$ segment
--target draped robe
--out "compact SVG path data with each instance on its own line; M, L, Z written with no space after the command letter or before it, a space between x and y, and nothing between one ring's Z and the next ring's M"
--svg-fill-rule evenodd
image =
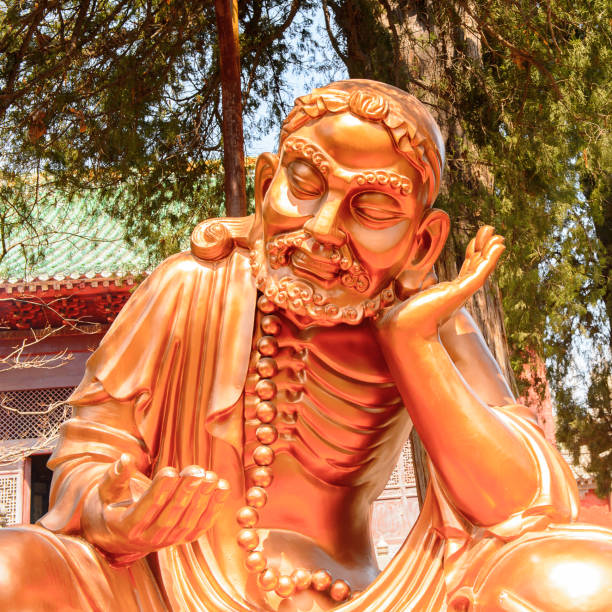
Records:
M213 530L195 542L167 548L137 560L107 557L80 537L83 501L88 491L98 483L109 465L126 452L134 457L140 471L151 479L165 465L180 469L193 464L212 470L230 482L233 494L244 495L243 456L243 393L251 348L256 296L247 250L237 246L227 258L206 262L187 252L169 258L136 290L88 362L85 377L70 399L76 415L63 426L62 437L48 465L54 470L49 513L39 523L49 531L38 530L68 563L90 610L115 609L120 601L123 610L200 610L226 612L257 611L225 576L220 564ZM506 423L525 442L538 466L539 489L530 505L498 525L472 524L454 508L432 466L430 487L420 517L399 552L368 589L337 609L354 612L368 610L444 610L447 595L470 587L478 577L469 572L510 542L549 528L549 523L571 521L577 514L577 488L566 464L543 438L527 409L519 405L495 408ZM112 398L112 410L104 403Z

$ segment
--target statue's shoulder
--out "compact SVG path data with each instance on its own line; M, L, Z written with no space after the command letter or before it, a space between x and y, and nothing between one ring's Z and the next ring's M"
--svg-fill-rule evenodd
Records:
M153 272L151 276L155 279L166 278L176 280L179 273L181 278L185 275L198 274L208 269L213 269L229 260L232 255L237 253L241 254L246 258L250 247L251 233L254 222L254 215L236 218L215 218L207 219L198 224L192 233L190 243L190 250L178 253L165 259Z
M217 218L207 219L198 224L191 235L191 252L193 256L202 261L218 261L227 257L238 247L250 249L255 216L251 215L245 217L227 218Z
M167 291L171 293L183 290L185 283L201 285L200 281L210 273L231 262L235 263L232 267L239 269L243 272L250 269L248 258L252 230L254 225L254 215L244 217L207 219L198 224L191 235L191 248L166 259L155 268L152 273L139 288L138 293L153 291Z

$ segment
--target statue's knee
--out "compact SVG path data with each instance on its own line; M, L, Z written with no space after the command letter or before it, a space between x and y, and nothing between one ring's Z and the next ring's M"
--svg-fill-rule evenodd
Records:
M474 586L473 611L484 611L533 612L537 611L566 612L579 610L583 612L609 612L612 608L612 532L586 528L582 530L573 527L558 534L547 533L542 536L511 544L499 553Z
M0 529L0 597L6 596L6 594L18 588L20 584L24 584L29 580L31 584L33 574L33 560L40 551L39 536L25 529L8 529Z
M0 610L28 611L62 609L61 607L54 608L52 602L63 603L65 610L70 609L75 596L72 575L67 564L48 539L41 534L39 529L26 528L0 529Z

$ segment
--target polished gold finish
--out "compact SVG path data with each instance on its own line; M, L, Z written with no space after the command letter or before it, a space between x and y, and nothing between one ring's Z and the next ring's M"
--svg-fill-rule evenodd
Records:
M248 218L204 220L193 233L191 250L164 261L136 291L88 362L85 378L71 398L76 416L66 423L50 464L54 472L50 508L39 527L0 529L0 610L60 609L67 602L77 610L205 610L209 612L295 611L392 612L419 610L590 612L612 609L612 533L608 530L576 523L578 491L566 464L544 439L531 412L517 403L463 304L488 279L504 249L503 239L485 225L468 246L464 265L455 281L437 284L433 268L450 228L447 214L432 207L440 186L445 151L439 130L425 108L405 92L371 81L344 81L299 98L282 128L279 155L262 154L255 172L256 215ZM414 425L430 457L431 480L421 515L393 562L379 573L370 538L370 510Z
M267 561L264 555L259 551L253 551L247 556L245 561L245 565L250 572L260 574L265 570L267 565Z
M341 580L337 580L332 583L330 590L330 597L336 602L342 602L348 599L351 594L351 590L349 585L345 581Z
M332 582L332 576L328 571L324 570L318 570L312 574L312 586L315 590L320 592L324 592L330 589Z
M246 500L249 506L256 508L261 508L266 505L267 500L267 496L265 491L263 488L255 486L249 489L246 494Z
M259 420L263 423L269 423L273 422L277 414L277 410L274 404L269 402L263 401L258 404L256 411L256 415Z
M295 585L297 590L306 590L311 586L312 582L312 576L311 572L302 568L298 568L292 573L291 577Z
M236 520L240 526L246 528L250 528L254 527L257 523L259 518L257 512L253 507L245 506L238 511Z
M259 574L258 579L258 584L262 590L267 591L271 591L275 589L278 583L278 575L276 571L272 569L267 569Z

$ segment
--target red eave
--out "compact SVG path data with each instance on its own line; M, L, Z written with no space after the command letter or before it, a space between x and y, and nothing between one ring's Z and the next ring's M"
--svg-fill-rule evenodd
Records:
M49 278L38 278L0 283L0 329L40 329L48 327L57 327L67 324L108 323L113 321L144 275L109 276L88 274Z

